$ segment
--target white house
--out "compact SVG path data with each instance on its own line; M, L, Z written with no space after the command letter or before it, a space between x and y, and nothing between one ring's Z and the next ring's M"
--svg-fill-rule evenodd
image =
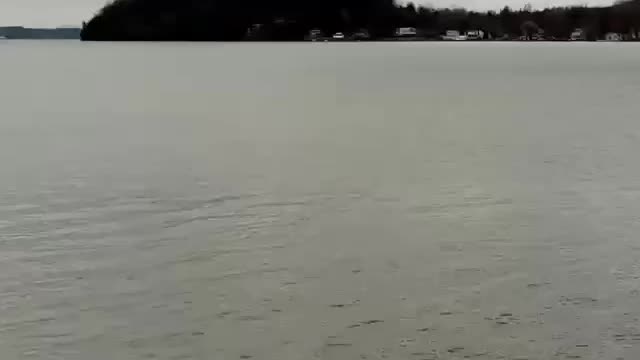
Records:
M395 32L395 35L399 37L413 37L417 35L417 31L416 28L412 27L400 27L402 28L397 28Z
M484 32L481 30L471 30L466 32L466 36L468 40L482 40L484 37Z
M572 32L570 36L570 40L575 41L586 40L586 33L583 29L579 28L577 28Z
M445 35L442 36L442 40L455 41L467 40L467 36L463 35L461 35L459 31L455 30L447 30L445 34Z

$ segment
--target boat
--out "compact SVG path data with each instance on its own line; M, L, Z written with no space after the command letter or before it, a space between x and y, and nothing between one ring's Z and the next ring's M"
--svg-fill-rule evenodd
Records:
M336 33L331 37L335 40L341 40L345 39L345 35L341 32L338 32Z

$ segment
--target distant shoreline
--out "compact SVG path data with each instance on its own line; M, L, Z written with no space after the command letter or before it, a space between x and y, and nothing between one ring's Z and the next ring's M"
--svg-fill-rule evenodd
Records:
M274 40L266 41L244 40L213 41L209 40L91 40L69 39L47 39L50 40L77 40L81 42L92 43L207 43L268 44L274 43L285 44L309 44L316 43L320 44L325 43L347 43L351 44L358 43L457 43L462 44L467 43L523 43L527 44L544 43L640 43L640 39L632 40L570 40L566 39L562 40L537 40L533 41L529 40L462 40L458 41L452 40L424 39L386 39L364 40L336 40L332 39L311 41L312 40L300 40L284 41ZM37 39L6 39L9 40L39 40Z
M30 28L19 26L6 26L4 27L0 27L0 39L5 40L80 40L81 28L72 28L68 27L60 28Z
M283 0L248 0L242 3L219 0L199 0L196 7L194 2L175 0L114 0L101 9L93 18L83 24L80 36L84 40L129 41L296 41L315 38L321 41L435 41L442 40L465 41L477 40L532 41L595 41L599 40L620 41L640 41L640 0L623 0L610 6L575 6L534 9L530 3L518 10L506 6L500 11L477 12L460 8L436 8L405 3L401 4L393 0L344 0L323 3Z

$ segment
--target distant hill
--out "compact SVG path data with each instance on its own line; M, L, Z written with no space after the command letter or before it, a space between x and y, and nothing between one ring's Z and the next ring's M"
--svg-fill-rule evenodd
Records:
M340 32L351 34L365 30L375 39L391 36L396 27L415 27L423 37L436 37L448 30L468 31L481 29L488 38L514 39L521 38L568 39L577 28L589 40L602 39L607 33L616 33L626 40L640 39L640 0L623 1L609 7L588 7L584 6L558 7L535 11L529 4L518 11L507 7L498 12L474 12L459 8L451 9L439 9L414 5L410 3L399 5L400 1L384 0L246 0L239 1L221 0L113 0L84 25L81 34L82 40L145 41L217 41L262 40L276 41L303 40L310 30L316 29L325 34Z
M80 39L81 28L67 28L69 27L52 29L36 28L28 28L17 26L11 27L0 27L0 36L10 39Z

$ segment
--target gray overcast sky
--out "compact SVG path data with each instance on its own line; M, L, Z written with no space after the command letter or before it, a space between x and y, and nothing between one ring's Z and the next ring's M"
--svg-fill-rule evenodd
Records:
M17 25L51 27L70 25L77 25L88 19L105 4L107 0L0 0L0 26L9 25ZM446 7L455 5L473 9L498 9L505 5L520 9L525 3L529 2L535 7L543 7L555 5L573 5L577 4L604 5L610 4L613 0L415 0L416 4L427 4L438 7Z

